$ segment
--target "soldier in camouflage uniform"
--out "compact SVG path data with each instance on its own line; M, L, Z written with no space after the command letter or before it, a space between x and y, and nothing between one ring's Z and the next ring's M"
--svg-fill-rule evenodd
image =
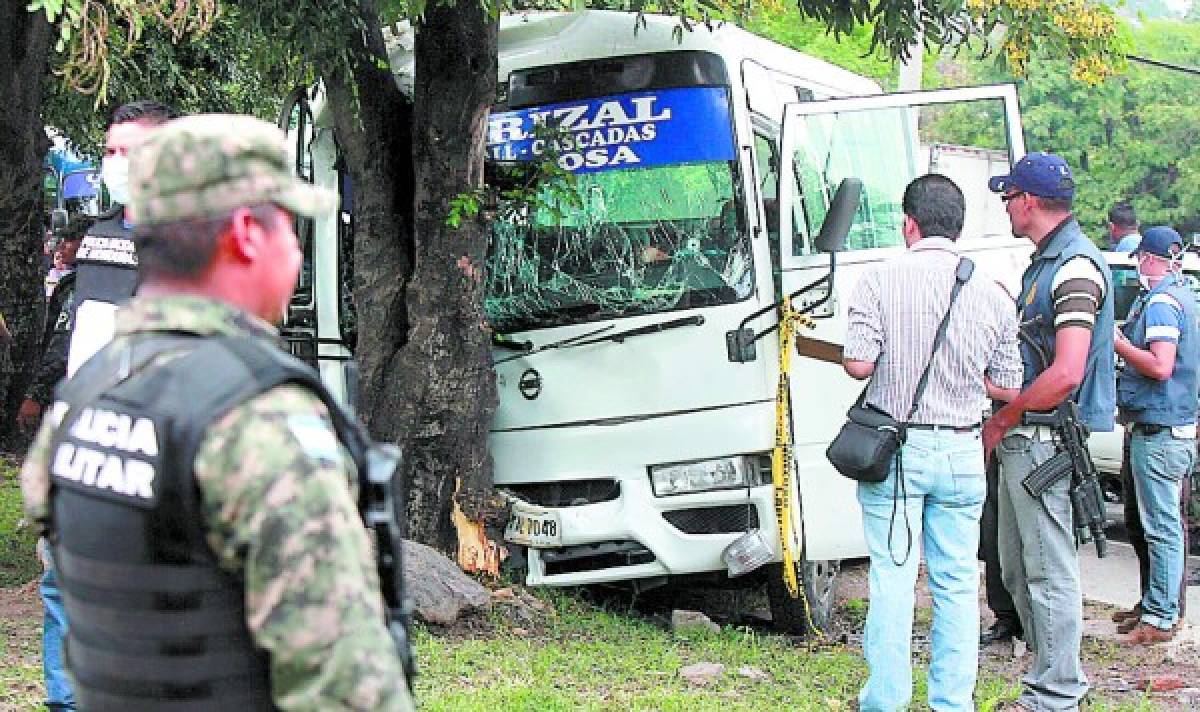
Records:
M141 283L138 296L118 314L116 338L61 387L23 467L22 486L28 516L49 530L71 623L68 656L82 708L224 709L353 710L412 710L402 665L387 629L370 540L356 509L356 463L322 398L309 387L287 382L250 396L199 430L182 429L193 408L178 406L163 419L155 411L176 392L202 393L208 382L221 382L222 374L193 367L188 377L159 378L156 390L129 386L169 372L211 344L237 342L252 350L280 346L275 324L283 317L302 259L292 225L293 215L316 217L334 208L336 196L295 179L283 134L275 127L245 116L203 115L168 122L136 151L130 168ZM173 530L188 511L171 512L172 495L187 503L188 476L194 480L200 551L158 551L159 529ZM199 432L190 464L172 466L168 454L179 454L175 432ZM118 409L141 402L100 425L103 408ZM96 385L97 374L116 374L119 385ZM88 448L100 453L89 471ZM234 600L222 598L230 581Z

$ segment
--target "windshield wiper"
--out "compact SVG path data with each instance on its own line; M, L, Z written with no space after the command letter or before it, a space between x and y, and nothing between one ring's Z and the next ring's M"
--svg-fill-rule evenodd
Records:
M529 353L533 348L531 341L519 341L510 339L499 333L494 332L491 343L494 347L522 353Z
M703 315L693 315L681 318L634 328L614 334L571 344L572 347L576 347L608 341L620 343L630 337L665 331L686 326L699 326L705 322Z
M575 344L581 340L589 338L614 328L614 324L610 324L599 329L558 341L547 344L532 350L492 362L495 366L519 358L531 356L544 351L563 347Z

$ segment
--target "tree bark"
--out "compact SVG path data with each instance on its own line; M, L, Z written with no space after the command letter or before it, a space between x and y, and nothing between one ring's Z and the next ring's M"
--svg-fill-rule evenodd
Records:
M350 65L335 62L319 68L332 110L335 132L353 182L354 246L354 296L358 321L356 355L361 371L359 410L376 438L393 441L399 437L385 416L395 397L388 392L387 371L407 340L406 285L412 274L414 254L412 135L413 103L400 91L390 70L379 18L372 2L359 3L362 25L361 34L348 22L347 46L362 48Z
M483 273L488 237L482 221L465 220L458 230L444 224L452 197L482 186L486 121L496 91L498 22L475 1L450 4L430 4L416 32L413 147L414 207L416 243L414 271L408 287L409 342L382 368L378 399L373 402L369 418L374 431L393 435L404 448L404 479L408 492L408 536L451 554L457 550L459 563L467 569L496 571L497 551L482 525L496 509L486 440L497 401L490 359L489 334L483 315Z
M44 158L49 147L41 117L42 84L46 76L51 29L43 12L29 13L23 0L0 0L0 111L0 310L14 338L4 365L0 370L0 443L12 447L15 437L14 416L36 364L43 328L44 304L40 256L44 237L42 180Z

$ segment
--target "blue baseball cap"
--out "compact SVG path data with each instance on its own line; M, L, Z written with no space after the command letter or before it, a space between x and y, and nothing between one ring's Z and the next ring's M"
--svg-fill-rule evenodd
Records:
M1156 226L1145 230L1138 247L1134 252L1143 252L1166 258L1172 258L1171 248L1175 246L1178 252L1182 252L1184 246L1182 238L1176 230L1166 226Z
M989 187L991 191L999 193L1012 189L1041 197L1055 199L1073 199L1075 185L1071 171L1065 160L1059 156L1044 152L1035 152L1026 155L1014 166L1009 174L990 178Z

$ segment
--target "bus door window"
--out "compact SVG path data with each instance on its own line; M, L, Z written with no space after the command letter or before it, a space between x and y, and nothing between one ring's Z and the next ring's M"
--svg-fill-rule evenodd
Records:
M763 202L765 225L770 255L774 287L777 300L782 296L780 282L781 264L780 255L779 187L779 158L777 140L757 131L754 135L754 152L760 195Z

